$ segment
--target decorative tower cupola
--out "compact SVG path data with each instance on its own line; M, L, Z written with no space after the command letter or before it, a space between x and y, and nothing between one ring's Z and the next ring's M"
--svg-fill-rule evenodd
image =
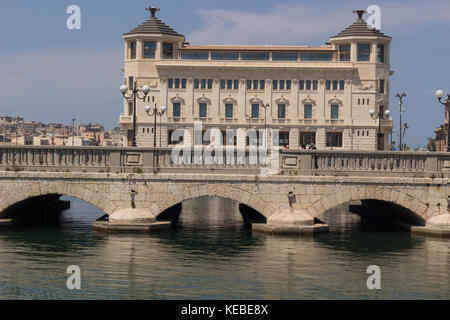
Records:
M364 21L363 16L367 11L361 9L352 11L357 14L357 20L351 25L336 35L330 38L330 42L339 52L338 61L350 61L358 63L371 62L389 63L389 46L392 38L382 33L381 31L371 27Z
M170 59L176 58L178 53L178 49L182 46L185 41L185 37L174 30L156 17L156 12L160 11L160 8L150 7L145 9L151 13L150 18L131 31L123 35L126 42L125 60L127 61L149 59L155 60Z

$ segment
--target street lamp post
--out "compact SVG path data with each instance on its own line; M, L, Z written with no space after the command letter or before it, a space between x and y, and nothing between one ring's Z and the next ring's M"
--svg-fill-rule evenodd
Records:
M167 109L165 106L161 106L158 110L157 104L156 106L156 102L153 108L150 106L146 106L145 109L146 113L150 116L154 116L154 146L156 149L156 131L157 121L157 117L160 117L160 120L162 116L163 116ZM161 131L161 119L160 121L160 129ZM160 147L162 147L161 142L161 138L160 141ZM160 136L161 136L161 132L160 131Z
M136 103L137 99L139 99L145 101L145 100L147 96L150 91L150 87L146 85L142 86L141 90L137 88L137 82L135 81L133 85L133 88L129 89L128 86L124 85L120 86L120 91L126 100L134 99L133 100L133 130L132 147L137 147L136 138ZM142 92L144 94L143 96L138 94ZM128 95L126 94L129 93Z
M448 95L447 93L447 98L444 102L442 99L444 96L444 91L442 90L437 90L435 94L438 100L441 104L445 106L445 113L447 114L446 118L447 122L447 134L448 132L447 139L447 152L450 152L450 92Z
M400 124L399 138L399 149L401 152L403 148L402 141L402 115L405 110L403 107L403 98L407 96L406 95L405 93L400 94L398 93L397 92L396 97L399 98L399 120Z
M389 119L391 112L390 110L386 110L383 114L380 109L377 114L376 111L372 109L372 110L369 111L370 116L375 120L378 119L378 124L379 124L378 128L378 132L377 137L378 137L377 142L377 149L380 150L381 148L381 120L385 120Z

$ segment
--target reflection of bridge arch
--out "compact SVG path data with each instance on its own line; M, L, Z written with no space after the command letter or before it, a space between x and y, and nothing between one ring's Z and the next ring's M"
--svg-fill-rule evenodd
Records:
M169 191L167 195L161 195L164 199L157 202L150 208L153 214L156 216L168 209L184 201L204 197L214 197L232 200L245 205L257 211L266 218L272 215L275 211L275 210L263 196L252 193L246 190L235 187L230 185L218 184L215 186L203 184L194 184L181 187L174 186L171 191L169 185Z
M420 218L426 220L433 215L433 211L429 210L428 206L420 200L402 191L394 189L383 187L362 186L342 189L338 189L334 192L323 197L316 201L308 208L308 212L315 218L326 211L338 206L342 205L351 201L376 200L394 204L406 209L410 211Z
M114 202L94 192L87 187L81 184L68 188L66 183L58 182L34 182L31 184L24 184L7 189L0 190L0 214L6 210L20 203L22 203L29 199L37 198L45 196L55 195L72 197L86 202L98 208L109 215L112 214L117 206Z

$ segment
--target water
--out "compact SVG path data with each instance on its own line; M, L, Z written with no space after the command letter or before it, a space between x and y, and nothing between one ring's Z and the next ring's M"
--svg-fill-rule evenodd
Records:
M236 202L213 198L192 200L184 203L178 230L153 235L113 234L96 233L91 230L92 222L103 214L99 210L74 199L71 209L63 214L61 225L57 227L26 227L0 231L0 299L448 299L450 291L450 240L410 235L406 232L393 231L362 230L359 217L344 210L336 210L322 218L331 224L331 233L313 238L281 237L253 234L245 229ZM82 272L82 289L78 291L68 290L66 268L71 265L78 265ZM368 265L378 265L381 269L381 290L373 291L366 289Z

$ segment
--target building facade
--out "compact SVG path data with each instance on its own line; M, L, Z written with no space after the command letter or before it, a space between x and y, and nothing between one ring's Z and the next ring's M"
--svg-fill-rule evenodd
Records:
M166 106L167 110L156 122L156 146L169 146L174 144L172 133L179 128L192 131L195 121L201 121L204 130L217 127L225 136L225 130L250 129L260 130L266 128L279 130L279 143L293 149L303 148L314 143L318 149L385 150L389 148L389 137L393 127L392 119L382 119L375 117L389 109L389 79L393 73L390 69L390 50L391 38L375 29L371 29L363 19L364 10L357 10L358 18L352 25L329 39L328 43L320 47L298 46L227 46L223 45L191 46L183 35L179 34L156 17L157 8L149 8L151 17L129 33L124 34L125 45L124 82L130 89L135 82L138 87L148 85L151 90L145 101L137 99L136 110L136 138L138 146L150 147L154 146L154 117L146 113L145 106L157 107ZM124 129L130 146L133 135L133 101L124 100L124 113L120 117L120 124ZM370 110L375 110L375 116L370 115Z

